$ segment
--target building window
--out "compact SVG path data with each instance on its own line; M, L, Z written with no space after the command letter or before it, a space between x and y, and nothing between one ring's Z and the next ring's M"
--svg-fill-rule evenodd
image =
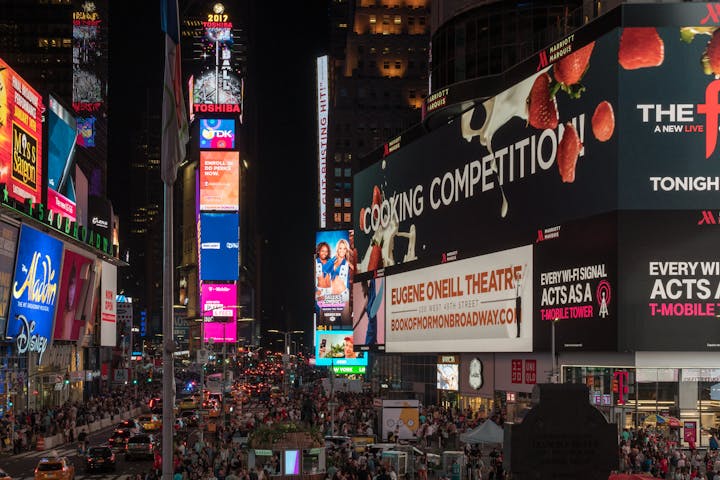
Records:
M369 19L369 23L372 24L376 24L377 20L375 15L370 15Z
M388 70L390 67L390 62L388 61L384 61L383 64L383 69Z
M401 61L397 60L395 62L395 69L401 69Z
M394 23L397 25L401 24L402 22L401 16L397 15L394 18Z
M342 217L341 213L339 212L335 212L333 217L335 223L341 223Z
M376 62L375 60L371 60L370 63L370 68L374 69L375 67L376 69Z
M49 44L49 40L46 38L39 38L38 41L38 47L43 48L48 48Z
M347 197L346 196L343 200L343 207L346 208L351 208L352 204L352 202L351 198Z
M376 54L377 53L377 49L375 47L371 47L370 49L370 53L372 54Z
M409 93L409 98L413 99L416 98L416 91L414 90L410 90Z
M344 188L345 191L350 192L352 188L352 184L348 182L347 182L343 184Z
M419 25L424 26L426 21L426 20L424 16L420 16L418 20L419 20Z
M340 28L347 28L347 23L339 23L338 26Z
M334 170L334 173L335 177L341 177L342 173L342 169L340 167L336 167Z
M413 16L409 16L407 19L407 22L408 26L413 26L415 22L415 18Z
M352 176L352 172L351 168L347 168L347 166L344 170L344 176L346 177L350 177Z
M359 54L363 54L364 52L364 46L362 45L358 45L357 50L357 51Z
M383 25L389 25L390 23L390 16L388 15L383 15Z
M390 48L388 47L384 47L382 53L384 55L388 55L390 52Z
M344 223L350 223L351 221L351 213L344 213L343 218Z
M337 197L335 197L334 200L334 207L336 208L340 208L341 206L341 198Z

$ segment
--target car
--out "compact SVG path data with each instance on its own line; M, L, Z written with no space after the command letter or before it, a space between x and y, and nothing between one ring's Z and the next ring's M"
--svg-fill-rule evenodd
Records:
M107 442L113 452L122 452L126 451L127 447L127 443L129 439L132 435L129 429L119 429L115 430Z
M75 469L73 464L69 461L67 457L44 457L39 460L34 472L34 480L74 480L75 476Z
M155 449L158 445L158 442L154 435L146 433L142 433L131 437L128 441L127 450L124 459L129 460L137 458L153 458Z
M137 421L142 427L144 431L149 432L153 432L162 429L162 420L158 415L154 414L143 414L138 417Z
M198 427L199 423L199 417L196 411L187 410L180 413L180 418L185 422L186 426L193 428Z
M198 404L197 400L191 397L188 397L183 399L178 403L179 410L193 410L197 408Z
M12 480L9 474L7 474L4 470L0 469L0 480Z
M142 432L142 426L134 419L128 419L116 425L115 428L117 430L122 430L126 429L130 431L132 435Z
M85 467L87 473L95 470L114 471L116 467L116 462L115 455L110 447L106 445L102 446L98 446L90 447L86 455L86 465Z
M181 430L182 430L187 426L182 418L176 418L175 421L174 428L176 431Z

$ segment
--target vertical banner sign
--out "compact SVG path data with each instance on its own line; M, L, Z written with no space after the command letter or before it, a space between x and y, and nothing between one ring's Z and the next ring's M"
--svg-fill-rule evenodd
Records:
M327 204L327 182L326 178L327 164L328 117L328 55L317 57L317 97L318 147L319 213L319 227L322 229L326 228Z
M37 354L37 365L41 364L43 355L52 342L53 324L59 281L59 272L63 251L63 242L30 227L23 225L21 229L18 252L12 289L7 335L12 338L16 345L18 354L23 355L33 352Z
M42 166L42 115L44 108L40 95L0 58L0 167L0 183L6 184L10 196L22 202L26 197L35 202L41 201Z
M117 315L116 302L117 267L104 261L102 265L101 284L101 346L114 346L117 344L116 335L116 319Z
M15 260L18 236L18 228L5 223L0 223L0 335L5 335L6 331L8 315L8 310Z

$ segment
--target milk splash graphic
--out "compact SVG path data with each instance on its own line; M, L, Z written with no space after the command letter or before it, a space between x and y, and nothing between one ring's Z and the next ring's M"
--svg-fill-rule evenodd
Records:
M526 121L528 120L527 98L537 77L547 72L550 66L542 70L483 102L482 104L486 114L485 121L480 129L472 129L471 122L476 106L467 110L461 115L461 127L462 137L469 143L477 136L481 145L485 146L493 158L491 168L495 175L502 197L502 201L500 213L502 218L506 217L509 210L509 204L502 185L499 179L499 173L492 146L492 138L497 131L514 117L518 117Z

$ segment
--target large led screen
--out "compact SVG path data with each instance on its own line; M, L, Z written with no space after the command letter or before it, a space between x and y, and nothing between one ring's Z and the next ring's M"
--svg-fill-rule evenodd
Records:
M315 341L315 354L317 366L368 366L367 352L358 352L354 351L353 336L352 330L337 330L329 331L317 330Z
M607 34L589 46L587 68L580 80L566 78L550 64L541 65L525 78L463 113L461 117L396 150L385 158L355 175L353 209L359 273L385 268L385 275L438 263L446 259L465 258L527 244L538 225L551 225L617 208L617 149L619 129L614 128L613 112L617 110L617 37ZM560 79L574 83L566 89L560 89L551 97L551 89ZM574 52L584 46L575 41L571 46ZM541 113L547 107L547 118Z
M77 132L76 120L71 112L66 108L51 94L48 99L47 129L48 135L47 181L48 195L47 206L53 212L67 217L74 221L76 220L75 192L72 177L75 166L74 160Z
M10 306L7 335L13 339L19 354L33 352L37 354L37 364L42 363L42 356L52 341L54 313L57 301L60 272L63 250L63 242L23 224L21 228Z
M529 245L473 258L448 263L386 277L386 352L431 352L532 351L533 319L533 247Z
M201 151L200 158L199 180L200 184L200 211L238 211L239 207L240 178L239 163L239 152L226 151Z
M97 0L93 2L83 2L81 8L72 13L73 17L73 92L72 96L73 108L78 112L94 112L99 110L103 105L106 93L107 59L107 25L106 0Z
M199 140L201 149L231 149L235 148L235 120L231 119L206 119L202 118L199 124L200 133Z
M41 202L42 168L42 130L44 105L41 96L6 63L0 58L0 168L0 183L6 184L10 196L22 202L27 198L35 202Z
M346 229L337 231L322 231L316 233L316 249L314 265L315 291L315 305L319 325L335 327L335 328L350 327L351 317L350 294L356 262L355 253L350 242L350 234Z
M59 299L57 307L53 339L58 340L67 340L74 341L78 340L81 328L86 324L82 317L82 309L80 303L84 297L83 293L87 289L90 276L90 270L93 260L66 248L64 256L62 271L60 276Z
M437 364L437 389L440 390L457 391L459 386L459 364Z
M239 217L237 213L200 213L200 281L234 281L238 280L239 266Z
M237 303L237 286L233 283L222 284L212 283L203 283L201 290L201 302L202 314L204 321L204 341L207 342L211 339L220 343L225 338L233 338L226 341L235 342L237 331L236 325L237 321L237 309L233 308Z
M101 294L100 301L101 323L100 336L101 346L115 346L117 343L117 312L116 305L117 283L117 267L107 262L102 262L101 281Z
M353 336L355 347L364 350L384 350L385 338L385 285L386 281L384 277L379 277L361 281L353 284Z
M618 230L616 213L609 213L563 224L538 229L534 250L534 332L533 336L534 350L550 351L551 346L552 322L555 322L556 346L559 350L612 351L617 349L618 303L617 254Z
M720 351L720 332L718 325L720 310L720 264L717 253L720 244L719 211L715 210L639 211L621 212L620 217L618 277L623 281L619 307L620 324L619 349L648 351Z

